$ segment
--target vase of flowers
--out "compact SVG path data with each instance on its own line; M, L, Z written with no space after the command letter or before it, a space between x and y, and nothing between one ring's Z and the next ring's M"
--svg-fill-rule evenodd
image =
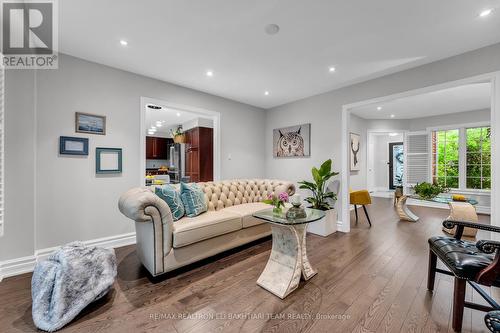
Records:
M286 202L288 202L289 198L288 193L284 192L277 195L272 195L270 194L267 199L263 201L264 203L269 204L273 206L273 214L276 215L282 215L283 211L283 208Z

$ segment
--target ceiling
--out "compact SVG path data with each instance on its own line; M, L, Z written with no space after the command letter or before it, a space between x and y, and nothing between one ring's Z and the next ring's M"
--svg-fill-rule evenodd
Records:
M151 128L152 126L156 126L156 122L160 121L163 123L161 127L157 127L157 134L170 134L170 129L175 127L186 122L200 117L198 114L166 108L163 107L162 109L154 109L146 108L146 117L145 124L147 129Z
M352 113L362 118L368 119L412 119L438 115L461 112L476 110L487 109L491 107L491 83L475 83L437 91L419 95L407 97L387 102L368 105L352 109ZM391 118L391 114L396 117ZM383 109L378 110L379 106Z
M498 1L492 0L376 0L316 0L306 2L302 0L214 0L206 1L160 0L139 1L135 0L59 0L59 15L60 51L67 54L264 108L272 107L348 85L500 42L500 9ZM263 29L269 23L279 24L280 33L268 36ZM499 8L487 17L482 18L477 15L484 8ZM127 47L120 45L120 39L128 41ZM211 77L204 75L209 69L215 74ZM337 69L332 73L328 70L332 65Z

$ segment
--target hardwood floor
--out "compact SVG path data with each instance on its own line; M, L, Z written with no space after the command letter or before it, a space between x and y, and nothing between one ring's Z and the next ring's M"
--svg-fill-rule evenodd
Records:
M390 199L374 198L374 203L368 209L373 225L370 229L361 210L358 226L352 223L352 231L348 234L337 233L327 238L311 235L307 237L308 256L318 274L282 301L255 284L268 259L271 243L268 239L196 264L154 281L149 278L137 259L134 246L123 247L116 250L119 263L118 274L113 290L103 299L90 306L73 322L60 332L276 332L451 332L452 278L437 274L433 295L426 290L426 280L428 253L427 237L441 233L441 222L447 215L447 210L414 207L414 212L422 218L418 223L399 222ZM7 279L0 283L0 332L29 332L36 331L31 318L30 273ZM465 309L463 332L487 332L483 321L484 313ZM477 302L480 298L468 288L466 297ZM489 239L489 233L478 234L478 239ZM481 223L489 223L489 216L480 216Z

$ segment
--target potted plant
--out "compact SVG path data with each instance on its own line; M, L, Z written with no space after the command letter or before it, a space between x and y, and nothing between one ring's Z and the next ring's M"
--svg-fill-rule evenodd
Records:
M277 215L281 215L283 211L284 210L282 210L286 202L288 202L289 197L287 193L283 192L278 195L278 196L274 195L270 195L269 194L268 199L262 201L267 204L273 205L273 213Z
M173 139L175 143L185 143L185 134L183 131L182 126L179 125L175 130L170 129L171 136Z
M337 195L327 189L328 181L340 173L332 171L332 160L330 159L322 164L319 169L314 166L311 170L313 181L303 181L299 182L299 188L302 189L309 190L313 195L304 199L311 205L310 208L317 209L325 211L325 217L318 221L310 223L308 227L308 231L322 236L327 236L336 231L337 219L337 215L335 210L328 201L337 199Z
M443 186L442 186L438 183L433 184L426 182L422 182L424 183L417 183L413 188L414 192L421 198L425 200L429 200L432 199L441 193L445 193L449 191L449 189Z

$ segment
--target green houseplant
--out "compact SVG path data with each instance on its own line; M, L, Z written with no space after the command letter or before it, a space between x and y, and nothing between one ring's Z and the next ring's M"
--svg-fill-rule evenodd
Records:
M413 189L417 195L423 199L431 199L435 197L441 193L444 193L449 191L449 189L443 186L438 183L433 184L426 182L422 182L424 183L417 183L413 188Z
M312 196L305 198L306 201L311 204L311 208L317 209L325 211L332 209L332 208L326 199L331 199L336 200L336 196L333 192L327 191L327 183L329 179L339 174L340 173L332 171L332 161L333 160L329 159L322 164L319 169L314 166L311 171L313 179L313 182L308 181L304 181L298 182L300 189L306 189L312 192Z

